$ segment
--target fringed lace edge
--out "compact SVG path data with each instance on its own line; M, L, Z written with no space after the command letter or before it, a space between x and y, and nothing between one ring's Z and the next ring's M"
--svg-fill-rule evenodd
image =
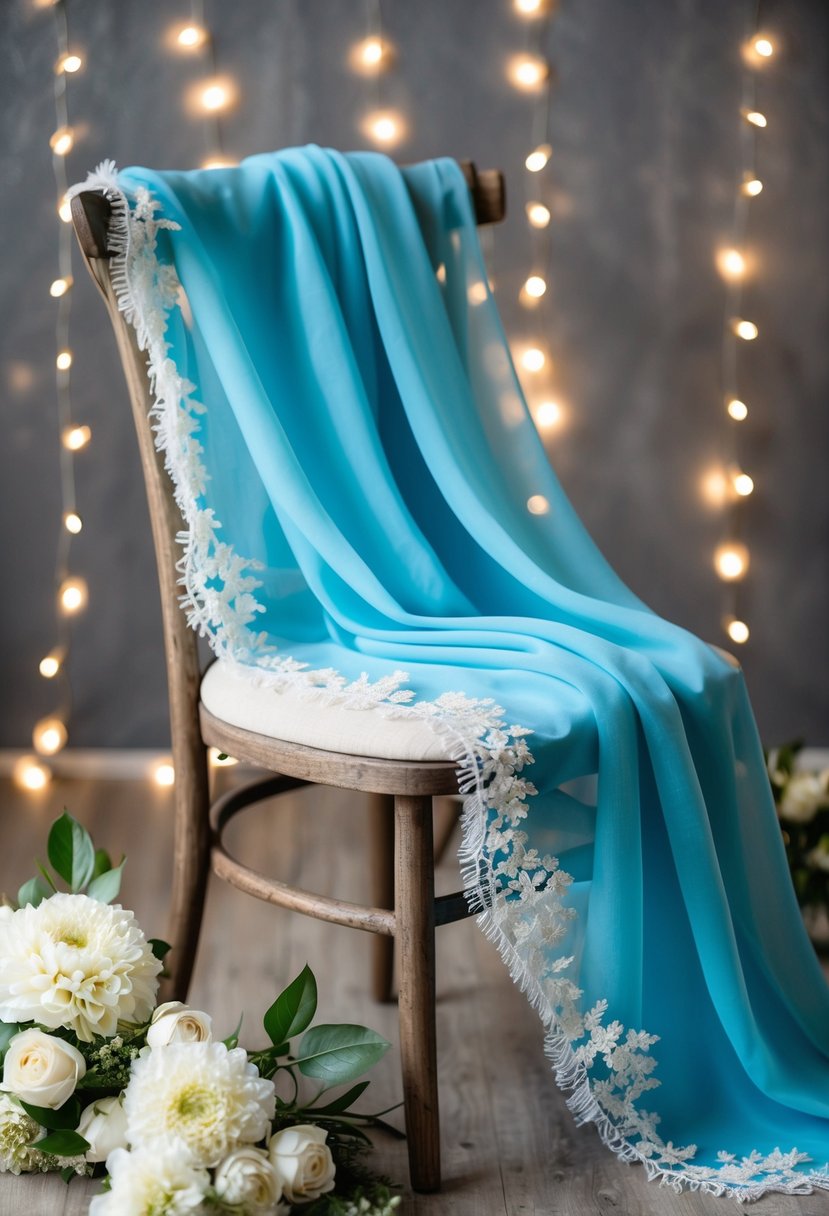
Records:
M368 705L396 716L415 716L427 722L447 746L448 758L458 765L459 791L465 796L459 856L462 880L469 906L484 934L495 943L512 979L546 1027L545 1053L577 1125L593 1123L606 1147L626 1163L642 1163L649 1178L675 1190L690 1189L747 1202L771 1193L802 1195L829 1188L829 1166L809 1173L788 1169L764 1180L724 1181L717 1178L718 1169L698 1166L672 1168L645 1154L614 1123L595 1096L587 1070L558 1021L555 1010L540 983L505 932L493 910L497 886L487 855L488 790L494 776L500 778L496 753L487 750L486 737L503 729L503 710L488 702L472 702L461 694L449 694L435 702L406 703L414 695L397 691L407 675L401 671L371 687L364 679L349 685L334 672L308 672L288 658L258 666L250 649L218 645L217 652L255 680L279 688L292 687L312 699L364 710ZM163 453L188 530L179 536L184 552L180 566L191 623L208 633L203 620L194 619L193 606L198 600L199 587L189 583L194 564L192 525L195 505L168 439L174 428L163 424L165 416L188 410L189 385L170 397L161 387L168 381L169 361L163 337L168 305L159 299L144 298L131 281L130 262L134 239L130 202L119 182L115 162L106 160L68 193L70 197L87 190L101 190L111 204L108 238L110 277L120 311L135 331L139 347L147 353L150 381L155 394L156 444ZM171 227L170 222L153 220L152 208L143 221ZM489 758L488 781L484 778L484 758ZM158 280L160 267L156 264L152 278ZM518 727L507 733L528 734ZM766 1162L785 1155L774 1153Z

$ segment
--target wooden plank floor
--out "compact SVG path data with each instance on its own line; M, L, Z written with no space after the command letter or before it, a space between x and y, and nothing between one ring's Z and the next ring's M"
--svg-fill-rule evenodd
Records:
M469 920L438 931L438 1028L445 1186L438 1196L406 1196L401 1211L416 1216L708 1216L734 1210L731 1201L690 1193L678 1194L646 1182L641 1168L623 1165L601 1145L592 1127L575 1129L543 1057L540 1023L509 979L495 951ZM291 916L214 882L191 1002L210 1011L222 1035L232 1029L242 1008L247 1016L243 1040L250 1047L262 1041L261 1016L277 991L309 961L320 981L320 1020L364 1022L396 1042L396 1009L375 1005L368 996L369 942L367 935ZM122 897L150 935L163 935L168 894L171 797L146 783L66 781L35 797L1 782L3 817L0 889L13 888L31 872L34 853L43 855L47 827L65 805L90 828L100 845L129 856ZM238 855L274 875L351 898L360 898L364 874L359 842L366 824L363 806L334 791L315 789L245 813L233 828ZM98 1182L75 1180L68 1189L57 1177L19 1178L0 1176L0 1216L82 1216ZM759 1216L829 1216L829 1194L802 1197L769 1196L753 1207ZM366 1109L380 1109L400 1099L396 1046L379 1066L364 1102ZM377 1138L375 1164L397 1180L406 1178L405 1145L386 1136ZM439 889L457 887L454 862L440 867Z

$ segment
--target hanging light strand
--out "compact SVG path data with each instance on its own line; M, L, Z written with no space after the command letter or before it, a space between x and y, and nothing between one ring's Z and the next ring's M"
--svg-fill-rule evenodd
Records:
M564 414L562 406L551 391L554 368L548 354L545 336L550 326L552 260L553 252L552 208L548 182L552 154L551 118L554 75L548 53L552 23L552 5L544 0L513 0L514 11L525 21L525 43L523 52L509 60L506 73L511 84L532 98L532 113L529 146L525 159L525 214L530 236L530 265L519 292L519 301L533 319L531 336L525 347L517 352L517 364L522 373L536 423L542 432L550 432L561 424Z
M395 59L395 48L385 34L383 22L381 0L365 0L365 37L351 47L349 62L353 70L366 78L368 93L368 106L361 118L360 131L373 144L383 150L391 150L404 139L407 133L407 125L402 115L396 110L388 106L386 97L385 80Z
M167 42L170 48L180 54L197 56L205 72L187 90L186 102L189 112L202 120L205 144L205 156L201 168L223 168L237 163L226 154L225 117L238 99L238 87L231 77L221 74L215 36L206 22L204 0L190 0L190 19L186 24L175 26L169 33Z
M740 458L743 424L750 414L749 405L741 398L739 373L744 345L760 337L757 324L744 314L745 283L751 264L746 248L751 209L763 186L757 171L758 141L767 125L766 117L758 108L758 70L774 53L773 43L761 31L761 0L751 0L749 35L743 47L742 87L739 114L739 167L734 192L733 215L729 247L716 251L716 263L725 284L721 360L721 392L727 419L725 442L725 467L722 538L714 557L715 569L723 584L723 628L731 641L741 645L748 641L750 631L742 610L746 574L749 568L748 550L742 540L745 503L755 487L753 479L743 468Z
M71 618L86 605L87 594L85 581L72 575L70 566L73 538L82 528L76 500L75 463L77 449L68 444L65 438L73 429L73 410L71 386L72 351L70 344L70 328L73 292L73 236L65 199L68 187L67 156L75 144L76 134L70 122L68 101L69 79L83 65L80 56L71 53L65 0L57 0L52 9L58 55L54 74L55 130L50 140L58 217L58 276L50 289L55 299L55 377L58 424L61 441L59 445L59 463L62 510L57 542L55 573L56 636L53 649L39 667L46 678L54 679L60 691L58 708L47 720L53 729L46 736L50 749L40 747L41 723L35 727L34 740L37 750L54 754L66 743L72 696L67 663L71 641ZM77 428L89 435L89 427Z
M70 650L72 617L86 606L87 592L85 580L71 574L72 539L81 531L82 523L76 504L75 453L88 442L91 432L87 426L77 426L73 421L71 378L73 355L70 344L73 273L73 239L67 195L69 181L65 161L76 142L76 132L69 121L68 80L83 67L83 58L71 49L65 2L58 0L51 6L57 53L53 78L55 126L49 139L56 196L56 216L58 220L57 275L48 290L55 302L55 352L54 361L59 444L59 473L61 497L61 518L56 547L54 585L55 623L52 649L38 661L40 675L55 685L57 708L36 723L32 733L33 746L40 756L53 756L66 745L72 698L67 662ZM52 776L49 766L34 757L23 756L15 769L15 781L28 790L42 789Z

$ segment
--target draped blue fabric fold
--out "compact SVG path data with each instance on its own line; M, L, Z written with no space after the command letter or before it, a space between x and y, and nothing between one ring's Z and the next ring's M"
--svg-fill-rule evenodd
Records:
M609 1147L667 1181L750 1199L769 1189L800 1191L829 1184L829 997L792 890L757 733L741 673L724 655L654 614L619 580L586 532L554 475L526 405L489 288L466 183L456 163L442 159L400 170L384 156L305 148L251 157L237 168L195 172L103 169L96 180L114 201L121 302L149 355L159 401L155 420L185 518L182 568L188 612L221 659L256 680L348 706L372 697L377 714L418 715L441 731L457 756L468 798L463 858L469 897L546 1025L548 1054L577 1119L594 1121Z

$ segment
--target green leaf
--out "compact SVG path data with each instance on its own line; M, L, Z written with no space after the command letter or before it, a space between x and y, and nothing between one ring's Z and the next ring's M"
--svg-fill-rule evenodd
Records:
M243 1023L244 1013L241 1013L237 1026L232 1034L223 1040L224 1044L229 1050L235 1048L238 1044L240 1031Z
M47 849L49 860L54 869L68 884L73 892L81 890L90 880L93 874L95 859L95 851L93 843L86 829L65 811L53 825L48 838Z
M107 851L99 848L95 850L95 855L92 878L94 879L105 873L113 868L111 859Z
M354 1079L376 1063L388 1049L390 1044L375 1032L362 1026L345 1024L341 1025L322 1025L311 1028L304 1036L300 1045L300 1056L296 1062L304 1075L322 1080L328 1088Z
M315 1014L317 1005L317 990L316 981L312 971L306 964L299 976L280 995L264 1015L264 1027L272 1043L276 1046L305 1030L309 1025Z
M160 939L148 939L148 943L154 956L159 960L163 960L171 948L170 944Z
M50 897L51 893L49 888L40 877L36 876L29 880L20 887L17 898L19 907L27 905L37 906L45 899Z
M12 1038L21 1031L21 1026L16 1023L12 1023L0 1022L0 1061L4 1057Z
M76 1086L76 1090L95 1090L105 1088L108 1084L103 1073L97 1069L89 1069L83 1077L78 1082Z
M97 877L93 877L87 889L87 896L103 903L109 903L116 898L120 890L121 881L125 861L122 861L119 866L100 873Z
M81 1109L79 1100L73 1095L59 1109L44 1108L20 1101L23 1108L38 1124L50 1131L73 1130L77 1128L80 1118Z
M312 1111L315 1118L320 1115L335 1115L344 1113L365 1090L369 1086L369 1081L361 1081L333 1100L325 1106L313 1106Z
M60 1171L60 1176L64 1182L68 1185L76 1175L76 1170L72 1167L67 1167Z
M37 1141L34 1146L39 1151L55 1156L82 1156L90 1147L89 1142L73 1130L59 1130L51 1133L44 1138Z
M58 889L51 875L42 862L38 860L36 862L37 867L47 886L53 892L57 892Z

